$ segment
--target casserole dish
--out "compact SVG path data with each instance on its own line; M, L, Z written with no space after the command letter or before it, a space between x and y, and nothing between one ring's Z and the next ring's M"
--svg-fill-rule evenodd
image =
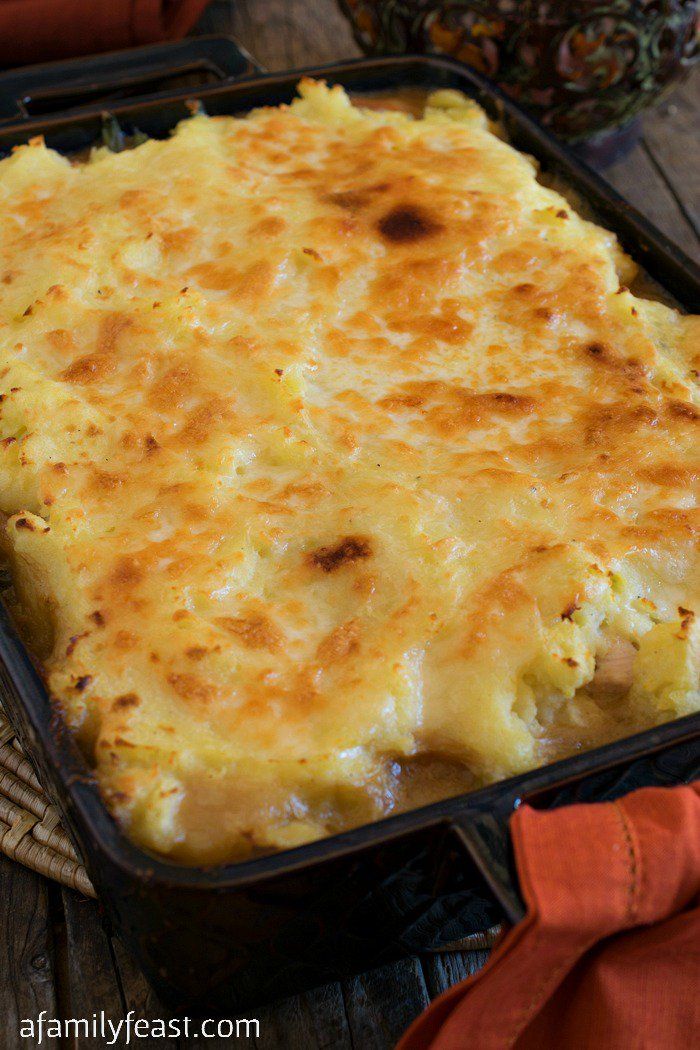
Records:
M271 857L211 870L179 868L150 858L125 841L106 814L67 733L56 723L51 731L47 698L8 621L2 638L3 654L17 694L12 708L60 796L107 909L158 987L169 998L191 1002L245 1005L350 973L371 963L386 961L405 951L439 946L470 928L481 928L497 914L484 888L489 885L511 919L521 912L516 891L507 877L507 848L498 824L519 797L550 790L584 777L585 788L600 798L606 782L590 776L614 766L613 791L629 786L618 768L664 748L672 778L691 774L695 751L686 744L698 731L696 716L469 795ZM403 60L365 63L308 71L359 92L414 86L462 88L502 120L515 144L535 154L553 175L565 178L618 233L623 244L687 306L698 289L690 266L631 213L614 222L614 208L594 179L572 166L564 153L477 79L448 62ZM41 132L49 145L67 153L92 144L100 131L99 107L92 105L72 115L7 123L0 142L8 146ZM210 114L240 112L257 105L283 102L291 97L298 74L197 91ZM187 111L185 93L167 92L154 99L112 107L118 122L152 136L165 135ZM634 764L635 776L659 777L658 766L646 760ZM458 859L459 844L467 848L463 861ZM571 798L571 788L556 797Z

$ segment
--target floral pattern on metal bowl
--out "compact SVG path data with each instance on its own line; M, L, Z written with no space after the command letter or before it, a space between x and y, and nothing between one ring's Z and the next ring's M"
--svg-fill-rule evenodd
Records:
M495 80L507 94L535 113L543 123L562 136L575 141L626 123L660 96L698 56L699 0L450 0L338 0L353 26L358 44L370 55L428 51L452 55Z

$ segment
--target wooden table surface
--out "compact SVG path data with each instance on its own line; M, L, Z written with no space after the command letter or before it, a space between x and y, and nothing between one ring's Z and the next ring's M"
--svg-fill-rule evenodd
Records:
M97 904L56 886L0 856L0 1050L25 1049L32 1044L20 1038L20 1021L46 1010L49 1017L88 1018L102 1010L116 1021L132 1008L137 1017L163 1018L168 1016L120 944L103 931ZM338 985L327 986L259 1011L260 1037L206 1042L207 1047L246 1045L278 1050L389 1050L406 1027L434 996L484 964L483 951L411 958ZM644 118L642 137L630 154L603 173L607 179L690 255L700 258L700 78L697 74L658 109ZM216 0L206 9L196 31L231 33L269 70L280 70L353 57L359 52L333 0ZM79 1037L70 1041L47 1040L41 1045L62 1050L99 1045ZM137 1040L137 1046L184 1046L184 1040Z

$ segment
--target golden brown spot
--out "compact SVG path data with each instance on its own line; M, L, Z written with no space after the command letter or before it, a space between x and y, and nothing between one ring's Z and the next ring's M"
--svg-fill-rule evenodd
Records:
M198 661L204 658L207 654L209 650L205 647L199 646L193 646L185 649L185 655L191 660Z
M667 462L669 463L661 463L641 469L638 473L639 477L659 486L681 488L696 484L700 478L700 469Z
M132 325L132 321L129 317L119 313L109 313L100 321L97 343L98 352L104 354L111 354L116 348L117 342L121 334Z
M137 636L134 632L124 629L117 631L114 637L114 647L120 651L129 652L136 648L139 640Z
M284 637L280 629L264 614L252 614L247 616L235 617L217 617L215 622L238 639L247 649L266 649L270 651L277 651L280 647Z
M217 425L231 415L231 403L225 399L220 397L211 397L207 402L200 405L191 412L179 436L189 444L199 444L205 441Z
M686 419L694 422L700 419L700 411L690 403L676 400L668 403L668 412L674 417L681 419Z
M138 557L134 555L123 555L118 557L110 575L110 580L115 586L128 588L136 585L144 579L145 573Z
M140 703L140 699L137 694L131 692L119 696L113 701L112 708L113 711L122 710L138 706Z
M408 244L434 236L443 229L442 225L434 220L422 207L415 205L403 205L394 208L378 222L378 230L385 239L394 244Z
M355 191L342 191L322 195L322 198L325 202L333 204L345 210L354 212L363 207L368 201L367 194Z
M50 344L56 349L60 351L67 352L73 350L75 346L74 339L72 333L64 329L56 329L46 333L46 337Z
M252 229L251 233L263 236L275 236L282 233L286 228L286 223L281 217L275 216L269 216L259 221Z
M116 365L112 358L98 353L81 356L59 374L59 378L67 382L79 384L88 384L105 378L114 373Z
M163 249L166 253L171 252L184 251L190 246L196 235L196 231L190 227L185 227L166 232L161 235L161 242Z
M216 690L214 686L194 675L189 673L170 673L167 677L168 682L179 696L186 700L208 703L216 697Z
M372 549L369 539L362 537L350 536L344 538L335 546L323 547L307 556L311 564L322 569L325 573L331 573L344 566L371 557Z
M109 492L113 492L119 489L124 484L125 480L123 476L98 469L93 467L91 485L95 490Z
M358 621L351 620L336 628L324 639L319 643L316 654L318 660L322 663L330 664L344 659L359 649L360 629Z
M512 393L507 391L491 391L475 392L454 384L438 381L423 381L404 384L402 390L381 400L379 404L390 411L402 408L423 408L422 417L429 426L441 433L450 434L458 430L473 428L489 422L494 416L523 417L533 413L537 406L537 400L529 395Z
M147 199L147 195L142 190L136 189L130 189L125 191L120 195L119 200L120 206L126 209L133 207L136 204Z
M165 411L174 408L181 408L184 404L187 397L197 385L197 377L193 370L184 366L180 366L171 369L154 382L149 394L149 401L158 409Z

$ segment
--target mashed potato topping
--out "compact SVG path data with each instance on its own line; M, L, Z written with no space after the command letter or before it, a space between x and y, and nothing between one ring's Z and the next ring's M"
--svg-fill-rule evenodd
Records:
M84 747L112 813L142 846L190 862L220 860L307 841L458 786L492 780L699 708L698 531L700 322L628 291L635 270L609 233L579 217L564 198L537 182L534 164L495 135L479 108L454 91L432 94L421 117L353 106L341 89L305 80L295 103L238 118L194 116L165 141L150 141L117 155L100 148L79 165L33 141L0 164L0 493L20 619L52 694ZM601 674L612 654L625 673Z

